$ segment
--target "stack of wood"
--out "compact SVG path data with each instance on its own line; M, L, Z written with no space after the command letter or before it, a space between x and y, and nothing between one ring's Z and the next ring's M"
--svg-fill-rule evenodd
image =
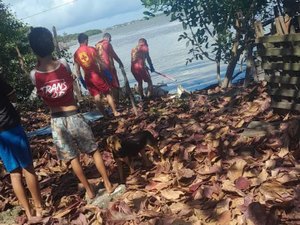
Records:
M283 0L283 8L277 7L275 9L275 17L273 21L270 35L264 35L263 23L257 22L255 23L256 35L257 53L261 60L261 66L265 73L265 79L268 83L269 93L272 97L272 107L275 108L290 110L300 112L300 40L300 25L300 0Z

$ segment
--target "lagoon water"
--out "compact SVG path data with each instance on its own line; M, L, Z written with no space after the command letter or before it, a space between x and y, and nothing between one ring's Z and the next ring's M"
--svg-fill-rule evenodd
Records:
M148 42L150 54L154 66L157 71L174 77L177 81L175 82L154 73L151 74L152 79L154 84L159 84L163 83L167 84L166 89L172 93L176 92L177 85L181 84L186 89L190 91L199 90L217 82L216 77L216 64L206 59L199 61L195 61L187 65L185 59L189 57L188 52L189 48L186 47L186 40L178 41L179 35L183 32L182 25L177 22L169 22L169 18L163 16L159 16L152 19L139 21L128 25L115 28L107 31L112 34L112 44L116 52L120 58L122 60L131 86L133 86L136 82L130 71L130 53L132 48L136 45L139 38L146 38ZM89 45L94 46L98 41L102 39L102 34L89 37ZM123 84L123 78L121 72L118 68L117 62L115 65L117 69L120 82ZM70 47L69 52L73 55L78 46L77 44ZM223 76L227 65L221 65L221 75Z

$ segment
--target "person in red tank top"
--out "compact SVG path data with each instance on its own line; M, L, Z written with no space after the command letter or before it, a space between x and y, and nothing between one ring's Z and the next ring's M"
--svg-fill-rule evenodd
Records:
M142 98L144 98L143 87L143 81L147 83L148 83L148 91L147 96L151 96L153 92L153 87L152 80L145 62L147 60L151 72L154 72L155 70L153 66L152 61L149 54L149 50L147 41L143 38L139 39L138 44L135 48L132 49L131 54L131 71L138 83L138 91Z
M103 35L103 39L96 44L96 48L99 58L101 62L102 69L106 75L108 83L109 83L112 89L114 98L118 103L119 95L119 90L120 86L118 77L116 69L114 65L114 61L115 59L118 63L120 68L124 67L122 62L114 50L110 42L111 42L111 36L108 32Z
M106 113L102 104L102 96L101 94L105 95L115 117L121 114L117 112L115 102L110 92L110 88L107 82L104 77L103 71L100 70L100 62L97 55L96 49L92 47L88 46L88 36L82 33L78 35L78 40L80 47L76 51L74 55L74 59L77 76L81 78L80 66L84 72L84 78L88 89L90 93L93 97L97 107L104 117L107 117L107 113Z
M114 188L110 182L99 150L90 127L78 111L77 104L74 98L73 91L73 80L70 68L65 60L54 60L52 56L54 49L53 38L51 32L47 29L42 27L38 27L32 29L28 37L30 45L38 60L38 64L35 69L31 72L31 77L33 84L37 87L37 92L50 109L51 115L51 125L53 141L57 151L57 155L60 160L64 160L67 164L71 164L73 171L83 185L89 198L92 199L96 197L95 191L89 183L83 171L79 158L79 150L84 153L88 153L93 157L96 167L103 178L105 188L109 193L113 192Z

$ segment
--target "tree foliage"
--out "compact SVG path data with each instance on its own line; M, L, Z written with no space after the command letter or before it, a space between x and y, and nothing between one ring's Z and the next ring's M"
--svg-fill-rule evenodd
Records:
M238 59L254 38L254 30L253 25L255 17L265 18L268 14L268 7L272 1L270 0L241 0L237 1L227 0L141 0L144 6L151 11L145 14L152 17L156 12L162 11L166 14L171 16L171 20L176 20L181 22L185 31L180 35L179 40L186 40L186 45L190 47L188 52L190 56L187 60L187 63L196 60L202 60L205 58L216 62L219 67L221 62L228 63L226 77L230 79L232 76Z
M30 93L33 88L28 78L24 76L24 72L34 63L34 57L29 48L27 38L27 33L29 28L15 18L4 3L0 0L0 43L1 41L0 50L0 72L7 81L13 85L21 99L26 98ZM22 60L17 52L22 53ZM20 60L25 63L22 67L20 63Z
M34 88L28 76L31 69L35 66L36 62L36 57L32 52L29 44L27 36L30 30L30 27L15 18L15 17L10 11L8 7L0 0L0 68L0 75L14 87L17 93L18 99L21 101L26 101ZM59 55L65 58L70 59L71 57L69 53L65 50L62 50ZM54 57L56 57L58 53L53 53Z

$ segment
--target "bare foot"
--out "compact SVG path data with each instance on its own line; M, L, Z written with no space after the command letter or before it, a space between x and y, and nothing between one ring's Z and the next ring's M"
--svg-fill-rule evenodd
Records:
M105 184L107 183L104 183L104 184L106 191L110 194L114 192L114 191L118 186L118 184L113 184L113 185L110 183Z
M41 207L35 207L35 210L36 214L35 212L36 217L42 217L49 216L50 212L50 209L49 208L45 208L40 206Z
M89 199L92 199L96 197L95 191L93 186L92 185L88 185L91 187L87 189L86 190L86 194L88 195Z
M121 113L120 113L116 111L116 112L113 113L115 117L117 117L121 116Z
M30 216L32 217L28 217L27 225L28 224L34 224L41 223L43 219L42 217L36 216Z
M35 209L37 218L38 217L42 217L43 215L43 207L42 206L39 206L35 207Z

